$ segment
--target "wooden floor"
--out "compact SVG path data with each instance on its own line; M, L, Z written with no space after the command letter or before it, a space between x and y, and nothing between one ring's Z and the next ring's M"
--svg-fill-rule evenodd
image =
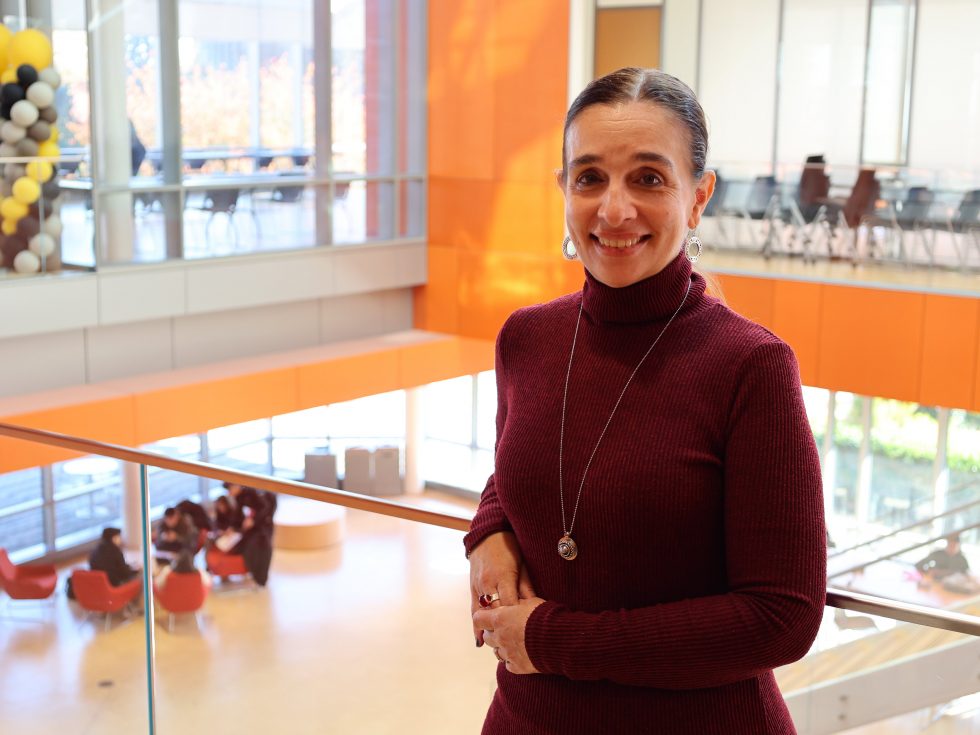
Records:
M467 563L462 554L461 533L352 511L344 543L324 551L276 552L268 588L256 591L241 588L211 593L200 631L192 618L181 618L173 635L158 623L156 630L157 733L207 733L211 735L258 733L477 734L494 689L495 661L486 649L475 649L469 625ZM0 733L42 735L111 735L147 732L145 649L142 619L103 632L101 621L84 621L60 592L52 608L12 603L0 613ZM943 717L930 724L928 712L853 731L853 735L917 732L932 735L980 734L980 718L958 719ZM437 509L455 509L463 502L430 493L423 502Z

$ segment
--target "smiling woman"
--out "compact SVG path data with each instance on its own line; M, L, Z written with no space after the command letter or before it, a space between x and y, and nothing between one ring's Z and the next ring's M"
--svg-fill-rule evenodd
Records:
M574 102L566 118L562 170L556 175L566 200L566 226L586 273L583 291L513 313L498 336L496 362L498 409L495 465L465 543L471 564L471 605L476 645L488 645L497 660L498 687L484 726L485 735L520 733L670 732L786 735L795 731L771 670L805 655L821 622L825 592L825 533L818 457L804 409L795 356L779 338L735 313L707 292L705 278L691 269L693 232L713 191L714 173L705 170L707 135L703 112L689 87L662 72L627 68L592 82Z

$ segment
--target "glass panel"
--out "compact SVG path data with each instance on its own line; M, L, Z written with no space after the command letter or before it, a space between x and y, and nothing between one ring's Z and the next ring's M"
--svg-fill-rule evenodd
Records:
M479 373L477 378L478 382L478 401L477 410L478 414L476 442L480 447L493 450L496 442L496 426L497 394L495 372L491 370Z
M778 160L785 164L802 164L809 155L824 154L827 161L837 164L858 164L867 16L867 0L831 0L818 4L805 0L784 0L782 39L780 50L780 92L778 116Z
M863 163L905 164L907 145L907 128L909 97L909 74L914 28L914 0L873 0L871 9L866 88L863 146Z
M947 462L949 470L949 483L947 499L947 507L956 507L980 500L980 413L974 413L961 410L952 410L950 414L947 451Z
M939 510L933 508L933 471L938 435L936 409L893 400L873 399L872 437L873 461L872 467L870 520L882 526L882 532L897 528L934 515Z
M834 508L837 514L855 515L857 510L858 454L863 432L861 420L863 397L841 391L836 393L834 447L836 459L834 474ZM846 539L839 539L838 545L849 543Z
M423 237L425 233L425 217L426 213L425 196L425 185L423 181L404 181L399 184L399 237Z
M218 455L229 450L257 440L266 440L269 436L270 428L269 419L261 419L209 430L207 436L209 456L212 460Z
M55 505L56 549L62 549L71 547L99 537L105 527L120 527L122 523L122 491L120 483L113 483L85 493L74 495L58 500Z
M451 441L426 438L423 447L423 462L425 481L456 488L460 488L478 493L482 491L488 478L493 471L493 451L484 449L475 450L468 446Z
M472 376L462 376L457 378L432 383L424 387L424 400L425 432L427 437L453 442L469 446L473 440L472 434Z
M7 510L0 510L0 548L5 548L13 562L17 563L41 556L45 552L43 520L43 509L39 504L32 508L11 512Z
M333 49L332 106L333 168L336 173L393 173L395 168L395 128L398 123L396 100L394 27L394 0L335 0L331 5L331 25Z
M31 468L23 470L0 474L0 513L6 510L13 509L23 504L30 504L40 502L42 498L42 476L40 468ZM0 534L0 539L4 538Z
M813 432L818 449L822 444L826 430L828 405L830 391L825 389L803 386L802 390L804 402L809 423Z
M335 191L333 224L334 242L338 244L344 244L393 238L393 228L394 184L390 182L338 181L335 185Z
M273 437L295 437L308 438L325 437L327 433L328 409L324 406L280 415L272 418L271 429Z

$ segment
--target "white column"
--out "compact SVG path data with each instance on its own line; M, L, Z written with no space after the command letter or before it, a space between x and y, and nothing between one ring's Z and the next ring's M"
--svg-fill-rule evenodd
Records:
M424 473L422 469L423 444L424 440L424 410L423 395L424 387L406 388L406 426L405 431L406 443L404 490L405 494L420 494L424 488Z
M125 549L140 550L143 524L141 505L140 467L137 463L125 462L122 466L121 478L122 482L122 536Z
M129 124L126 108L125 21L126 3L122 0L90 0L89 46L90 52L91 124L94 179L99 187L128 185L131 172L131 150ZM98 257L105 262L130 262L133 255L133 218L131 193L122 193L92 197L97 219L97 236L100 247Z
M568 86L567 94L569 105L582 90L594 78L595 16L595 3L591 0L570 0L569 31Z
M330 0L314 0L313 13L313 27L318 30L313 35L315 117L315 173L318 178L326 178L332 174L332 48ZM332 222L333 186L316 188L315 224L317 245L327 245L333 242Z
M859 523L863 524L869 522L871 513L871 485L873 462L873 455L871 439L872 429L872 397L862 397L862 438L858 458L857 494L856 505L856 516Z

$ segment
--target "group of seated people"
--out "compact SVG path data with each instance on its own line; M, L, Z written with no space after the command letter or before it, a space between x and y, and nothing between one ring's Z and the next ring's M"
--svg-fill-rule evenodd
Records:
M204 583L210 587L210 576L194 566L194 556L208 544L222 553L242 556L246 568L260 587L267 583L272 554L272 539L277 498L275 494L232 483L223 483L228 494L217 498L210 513L204 506L188 499L166 509L163 517L153 532L154 556L158 565L154 581L157 589L162 589L170 573L196 573L201 575ZM101 540L89 557L89 568L105 572L112 586L120 586L140 573L140 568L131 566L125 561L120 528L103 529Z

